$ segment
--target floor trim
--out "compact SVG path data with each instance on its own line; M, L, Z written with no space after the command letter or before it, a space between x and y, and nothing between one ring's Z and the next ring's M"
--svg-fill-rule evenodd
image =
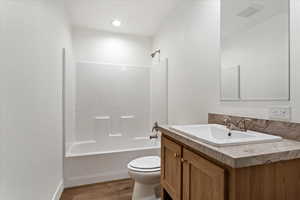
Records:
M57 187L57 188L52 198L52 200L60 200L62 194L64 189L64 185L63 180L61 180Z

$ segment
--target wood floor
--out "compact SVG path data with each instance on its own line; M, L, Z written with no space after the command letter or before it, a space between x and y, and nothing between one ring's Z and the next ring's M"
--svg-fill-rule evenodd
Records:
M60 200L131 200L132 190L133 192L133 181L128 179L127 180L123 180L111 182L96 184L85 186L75 188L65 189Z

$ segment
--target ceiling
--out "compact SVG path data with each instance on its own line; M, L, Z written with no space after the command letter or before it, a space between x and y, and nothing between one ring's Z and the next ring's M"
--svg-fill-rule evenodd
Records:
M153 36L158 30L160 25L180 0L66 0L66 8L72 25L78 27L82 27L123 33L130 34L148 36ZM119 19L122 23L121 27L113 27L111 23L113 19Z

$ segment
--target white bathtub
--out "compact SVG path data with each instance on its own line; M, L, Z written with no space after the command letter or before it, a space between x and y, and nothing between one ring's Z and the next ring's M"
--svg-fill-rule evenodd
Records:
M114 148L112 151L111 142L107 142L104 144L100 144L93 141L72 144L66 153L64 164L64 175L65 187L72 187L81 185L90 184L120 179L129 178L127 169L127 165L132 159L143 156L156 155L160 155L160 140L153 140L151 141L147 138L135 138L127 141L116 138L114 140Z

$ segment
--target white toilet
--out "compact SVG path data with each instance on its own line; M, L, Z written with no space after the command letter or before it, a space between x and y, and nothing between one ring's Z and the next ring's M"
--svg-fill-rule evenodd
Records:
M160 199L157 194L159 193L160 177L160 157L156 156L150 156L148 157L144 157L138 158L132 161L128 164L128 168L130 177L134 180L134 189L133 193L132 200L156 200Z

